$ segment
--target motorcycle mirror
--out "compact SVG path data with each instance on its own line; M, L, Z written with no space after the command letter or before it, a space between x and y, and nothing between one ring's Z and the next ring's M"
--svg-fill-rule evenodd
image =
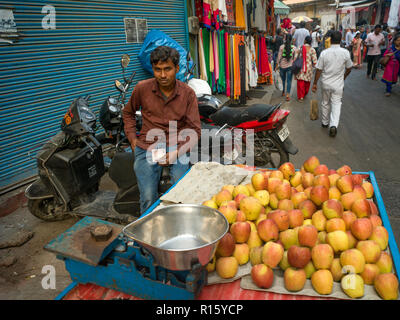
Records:
M121 65L123 68L127 68L127 67L129 64L130 60L130 56L127 54L123 54L122 58L121 59Z
M124 84L123 86L119 80L115 80L115 84L116 88L122 92L125 92L125 89Z

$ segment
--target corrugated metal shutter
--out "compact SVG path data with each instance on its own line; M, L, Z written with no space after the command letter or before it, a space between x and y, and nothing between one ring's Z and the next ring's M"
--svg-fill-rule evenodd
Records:
M185 48L189 47L185 12L187 0L141 1L128 1L106 0L97 1L2 1L0 9L12 9L17 28L20 35L19 40L13 44L0 43L1 56L0 63L0 190L36 174L36 163L34 157L40 146L59 130L62 118L73 99L81 95L91 94L90 106L97 114L102 101L109 95L115 95L114 79L122 79L120 57L127 52L131 57L128 73L136 71L135 83L151 75L143 70L137 57L142 44L127 44L125 36L124 17L147 18L148 29L160 29L177 41ZM42 19L47 15L42 13L42 7L48 4L54 6L56 11L56 29L42 29Z

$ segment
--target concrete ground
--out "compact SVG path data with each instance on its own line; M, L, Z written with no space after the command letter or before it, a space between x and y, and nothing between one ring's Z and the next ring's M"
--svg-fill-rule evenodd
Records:
M400 191L400 127L398 123L400 116L400 85L395 86L391 97L384 97L384 85L380 80L376 81L366 78L366 64L362 70L353 70L346 80L342 104L340 121L337 135L334 139L328 135L328 129L322 128L320 120L311 121L309 117L312 92L309 93L304 102L297 102L296 80L292 80L291 101L286 102L281 106L291 111L288 121L292 141L299 149L298 154L289 158L296 168L300 168L304 161L312 155L317 156L322 164L326 164L329 168L336 169L345 164L349 165L353 171L374 171L397 244L400 249L400 199L398 195ZM275 91L270 102L274 104L284 100L280 92ZM321 101L321 92L319 88L317 100ZM377 78L381 79L382 71L379 71Z
M337 136L333 138L328 136L328 131L320 126L320 121L309 121L310 94L303 103L296 102L296 81L292 81L292 101L284 103L282 107L291 111L288 121L292 141L299 149L298 153L289 160L299 169L308 156L314 155L330 168L336 169L345 164L349 165L354 171L374 171L377 179L398 246L400 242L400 201L398 195L400 191L400 178L398 166L400 162L400 127L397 122L400 117L400 89L398 85L390 98L384 96L382 82L365 79L365 69L353 71L346 81L340 125ZM42 300L53 299L71 283L68 272L65 270L64 263L56 258L54 254L43 250L43 246L77 222L77 218L52 223L41 221L30 214L26 206L26 201L20 197L24 187L0 198L0 204L10 207L15 205L16 211L3 217L0 211L0 243L10 239L20 241L19 246L0 248L0 299L38 299ZM280 93L265 85L263 94L256 90L250 96L256 97L246 102L249 104L260 102L269 103L277 103L283 100ZM46 274L42 273L43 267L51 265L55 270L56 289L44 289L42 283L46 284ZM115 189L115 185L105 175L100 186L105 189ZM17 205L7 202L11 195L17 195ZM220 95L223 101L227 99Z

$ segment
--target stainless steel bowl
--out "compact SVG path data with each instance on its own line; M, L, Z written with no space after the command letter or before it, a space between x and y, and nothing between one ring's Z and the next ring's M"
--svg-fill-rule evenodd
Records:
M124 227L123 232L126 236L132 239L150 251L158 265L170 270L190 270L193 264L199 262L203 267L210 261L215 252L219 240L228 232L229 224L226 218L217 210L201 205L195 205L180 204L164 207L145 216Z

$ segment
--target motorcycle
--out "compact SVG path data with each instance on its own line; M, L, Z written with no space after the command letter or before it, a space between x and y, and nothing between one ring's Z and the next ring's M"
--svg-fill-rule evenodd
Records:
M116 151L121 152L129 145L124 133L124 126L122 116L122 110L126 103L126 95L136 73L134 71L128 79L125 75L125 70L129 64L130 58L128 54L124 54L121 59L121 65L124 82L122 84L119 80L115 80L115 86L118 90L119 94L117 98L110 96L106 98L100 108L99 117L100 122L105 132L99 135L96 135L97 140L102 144L103 150L103 154L110 159L112 159ZM109 161L105 161L106 166L109 165ZM140 118L140 113L136 116ZM138 119L139 125L140 127L140 119Z
M232 159L234 163L240 153L242 155L242 159L246 158L246 150L250 150L254 158L254 165L258 167L268 167L277 168L284 163L289 161L289 154L294 155L298 152L298 148L294 145L289 137L290 132L286 124L290 111L281 108L281 103L276 105L262 104L255 104L248 106L233 106L224 104L216 97L211 94L211 89L207 82L201 79L189 78L193 74L194 66L189 70L189 62L187 66L186 82L196 93L201 121L209 125L220 127L239 132L242 139L241 147L233 150ZM248 140L247 136L250 132L254 132L254 137ZM187 57L187 63L191 60L189 53ZM251 145L245 145L251 140Z
M31 213L38 218L47 221L56 221L65 219L71 216L91 216L124 224L134 221L140 214L140 195L134 170L133 171L134 157L133 152L118 151L118 146L112 160L108 172L110 178L118 186L118 192L99 190L100 181L106 170L104 160L102 146L95 134L96 128L96 116L89 106L89 96L75 99L62 120L60 132L50 139L39 151L37 155L38 179L28 186L25 192L28 202L28 208ZM159 184L159 192L160 196L172 186L168 168L164 166ZM200 155L199 159L204 160L202 153L214 155L219 153L213 150L214 146L209 144L208 138L203 148L203 138L193 152ZM225 137L220 129L208 137L213 140L218 139L224 143ZM137 122L137 130L140 131L140 124ZM215 161L222 160L211 157Z
M89 108L89 97L79 97L73 101L61 124L61 131L53 137L40 149L37 155L38 179L26 188L25 194L28 199L28 209L35 216L46 221L54 221L63 220L71 216L92 216L121 223L128 223L134 220L140 210L139 199L139 192L133 167L134 155L129 152L119 152L115 154L108 171L111 180L117 184L118 192L99 190L99 183L105 171L102 146L95 136L96 122L96 116Z

